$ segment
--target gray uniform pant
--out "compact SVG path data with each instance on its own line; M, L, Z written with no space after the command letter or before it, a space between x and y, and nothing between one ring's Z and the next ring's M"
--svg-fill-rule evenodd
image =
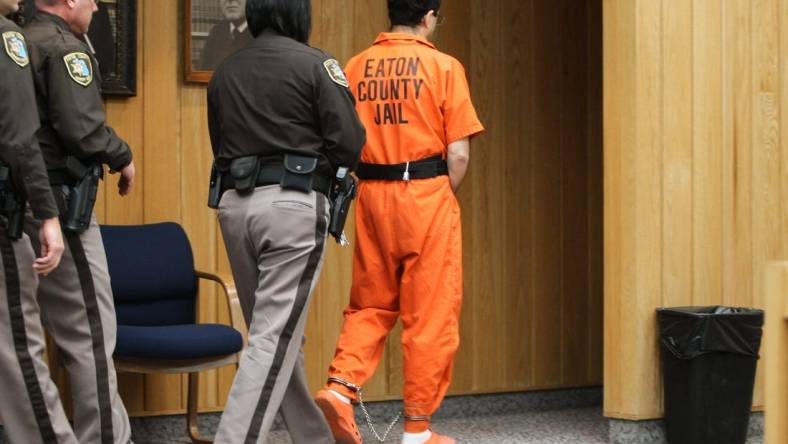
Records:
M0 275L0 380L2 384L0 391L0 419L12 444L76 444L77 440L65 415L56 386L52 381L44 358L45 342L36 295L38 278L33 269L34 253L27 235L16 241L10 241L3 231L0 235L0 259L3 271Z
M55 342L70 379L74 416L74 430L80 443L101 444L127 444L132 436L128 416L117 389L117 379L112 357L115 346L117 327L106 257L98 225L93 217L89 228L80 234L63 231L65 248L59 267L47 276L40 279L38 298L44 326ZM38 232L39 223L29 215L24 229L29 233ZM37 243L33 242L35 249L39 251Z
M291 436L295 444L335 443L330 430L308 389L303 365L302 343L308 307L322 264L329 214L328 198L317 192L306 193L282 189L276 185L257 188L252 194L242 196L233 190L224 193L220 204L218 215L233 274L249 331L248 346L242 357L215 440L217 444L251 444L264 443L277 411L281 410Z

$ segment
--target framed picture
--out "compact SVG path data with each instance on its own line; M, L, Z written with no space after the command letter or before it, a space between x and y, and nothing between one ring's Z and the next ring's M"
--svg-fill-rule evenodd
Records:
M249 31L245 17L246 0L184 0L184 60L186 81L206 84L210 80L213 71L226 57L251 43L253 39Z
M137 11L136 4L137 0L98 0L98 10L94 15L87 35L82 38L92 49L98 62L98 66L102 79L102 94L106 95L127 96L136 96ZM25 21L30 21L35 11L35 0L24 0L22 13Z

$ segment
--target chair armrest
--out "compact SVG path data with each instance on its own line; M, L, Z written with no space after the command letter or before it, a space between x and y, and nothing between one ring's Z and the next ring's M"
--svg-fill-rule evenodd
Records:
M219 284L223 289L226 296L230 312L230 318L232 327L241 333L245 347L246 346L248 333L246 324L237 291L232 277L226 274L217 274L196 270L195 273L198 278L214 281Z

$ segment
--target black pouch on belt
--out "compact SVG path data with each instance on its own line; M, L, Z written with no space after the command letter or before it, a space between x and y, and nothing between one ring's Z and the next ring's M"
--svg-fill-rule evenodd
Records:
M285 189L293 189L308 193L312 192L313 174L316 169L318 162L317 158L287 154L284 158L284 171L280 182L280 186Z
M235 190L240 194L246 194L252 192L256 186L258 176L260 169L260 162L257 155L236 158L231 161L230 168L230 172L233 179Z

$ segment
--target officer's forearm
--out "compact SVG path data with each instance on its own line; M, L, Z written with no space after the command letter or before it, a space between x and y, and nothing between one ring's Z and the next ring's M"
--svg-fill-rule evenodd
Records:
M341 145L337 144L327 149L326 155L329 161L334 168L343 167L349 168L350 171L355 171L358 163L363 145L363 138L341 143Z
M126 143L115 134L114 130L108 127L101 126L91 133L77 138L80 135L75 135L68 138L62 137L69 154L74 156L85 162L94 162L108 165L112 171L119 171L130 163L133 158L132 152Z
M447 159L449 174L452 190L456 192L465 176L469 163L469 138L465 138L460 140L450 143L448 147L448 154Z

